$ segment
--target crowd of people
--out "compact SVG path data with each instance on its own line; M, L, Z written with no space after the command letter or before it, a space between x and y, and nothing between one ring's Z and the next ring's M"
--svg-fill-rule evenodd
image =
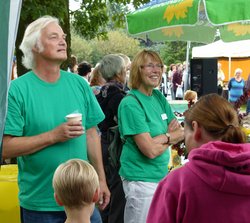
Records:
M17 157L20 213L22 223L81 223L154 223L225 222L248 222L250 215L247 208L250 203L249 173L250 147L246 142L246 137L240 128L237 113L231 104L237 100L236 94L240 94L238 85L246 86L241 77L242 69L235 70L235 78L229 81L229 101L218 94L209 94L198 98L196 92L189 90L188 67L185 63L171 64L168 70L158 53L152 50L144 49L137 53L131 61L129 57L120 53L105 55L94 67L86 61L78 62L76 57L72 55L72 62L67 72L59 68L67 58L66 36L61 27L57 18L49 16L43 16L30 24L26 29L20 48L23 53L23 65L30 71L11 82L8 99L8 109L3 140L3 158ZM115 168L110 162L108 130L118 125L123 144L120 159L120 168ZM168 173L171 146L184 141L187 149L189 162L182 167ZM169 91L173 100L187 100L192 102L192 106L184 113L184 127L179 123L166 99ZM67 120L66 115L82 113L81 120ZM221 88L223 77L221 73L217 83ZM250 77L246 83L249 90ZM219 209L216 205L221 205L224 209Z

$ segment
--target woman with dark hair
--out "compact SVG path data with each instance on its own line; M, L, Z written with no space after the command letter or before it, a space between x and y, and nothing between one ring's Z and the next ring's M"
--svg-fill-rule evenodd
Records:
M147 220L148 223L158 223L162 222L175 223L201 223L221 222L234 223L236 222L245 223L249 222L250 216L249 208L250 204L250 144L245 143L246 137L239 125L238 116L232 105L225 99L217 94L210 94L202 97L184 114L185 118L185 125L184 129L185 139L185 143L188 153L189 162L182 167L171 172L159 185L155 193L150 209Z
M183 65L180 63L176 65L177 69L176 70L173 74L172 82L173 84L173 92L176 100L182 100L183 96L183 83L182 79L183 75ZM182 96L177 94L176 96L176 94L178 87L182 92Z
M91 72L92 66L91 64L86 61L81 62L79 65L78 63L78 67L77 70L79 75L82 76L89 84L89 77Z

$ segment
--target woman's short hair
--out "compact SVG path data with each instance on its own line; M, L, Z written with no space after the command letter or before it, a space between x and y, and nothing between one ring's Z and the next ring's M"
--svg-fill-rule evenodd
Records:
M71 208L75 208L77 209L84 206L92 203L95 192L99 189L99 183L98 176L95 170L92 165L87 162L83 160L77 159L72 159L58 166L54 174L53 179L53 186L55 193L64 206Z
M117 55L123 58L125 63L125 67L128 68L129 67L130 68L131 61L129 57L127 55L120 53L117 54Z
M243 72L241 68L236 68L235 73L235 74L240 73L242 73Z
M108 81L109 81L115 78L116 75L121 73L124 68L125 68L125 64L124 59L120 56L114 54L110 54L103 57L99 64L99 68L100 72L105 80Z
M226 99L222 97L217 94L213 93L214 94L209 94L201 97L193 106L184 113L185 119L185 125L189 126L192 130L192 122L196 121L212 138L220 140L224 142L235 143L246 143L246 137L240 126L237 113L233 107Z
M33 49L35 45L36 45L41 53L43 51L43 47L40 41L41 34L41 30L47 26L49 24L53 22L59 24L59 20L57 18L50 16L44 16L29 24L25 31L23 39L21 44L19 48L23 53L22 63L27 69L31 69L35 67L35 64L34 57L32 49Z
M145 64L149 58L154 61L162 65L162 66L164 65L162 60L156 51L148 50L144 49L137 54L132 61L131 65L130 70L129 84L130 88L134 89L138 89L142 81L142 66L145 65ZM159 84L161 81L160 79Z

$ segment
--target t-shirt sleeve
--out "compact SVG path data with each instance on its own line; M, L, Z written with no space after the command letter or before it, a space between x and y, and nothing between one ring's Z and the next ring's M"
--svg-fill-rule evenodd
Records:
M118 123L120 132L122 137L124 137L130 135L134 135L147 132L150 132L150 130L146 120L145 112L144 111L140 105L135 99L131 97L126 97L128 98L123 99L118 109Z
M22 103L21 96L22 95L18 94L18 89L14 86L11 84L8 95L8 107L6 119L5 123L5 127L4 134L6 135L21 136L23 135L24 119L23 115L22 114Z

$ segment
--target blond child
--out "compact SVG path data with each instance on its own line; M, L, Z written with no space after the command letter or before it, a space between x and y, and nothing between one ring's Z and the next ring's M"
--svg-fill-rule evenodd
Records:
M98 176L94 168L88 162L78 159L72 159L68 161L59 165L54 174L53 179L54 196L56 201L60 206L64 206L67 218L65 223L90 223L90 217L93 213L95 202L97 202L99 197L99 183Z
M197 92L192 90L187 90L184 94L184 100L195 102L197 101Z

